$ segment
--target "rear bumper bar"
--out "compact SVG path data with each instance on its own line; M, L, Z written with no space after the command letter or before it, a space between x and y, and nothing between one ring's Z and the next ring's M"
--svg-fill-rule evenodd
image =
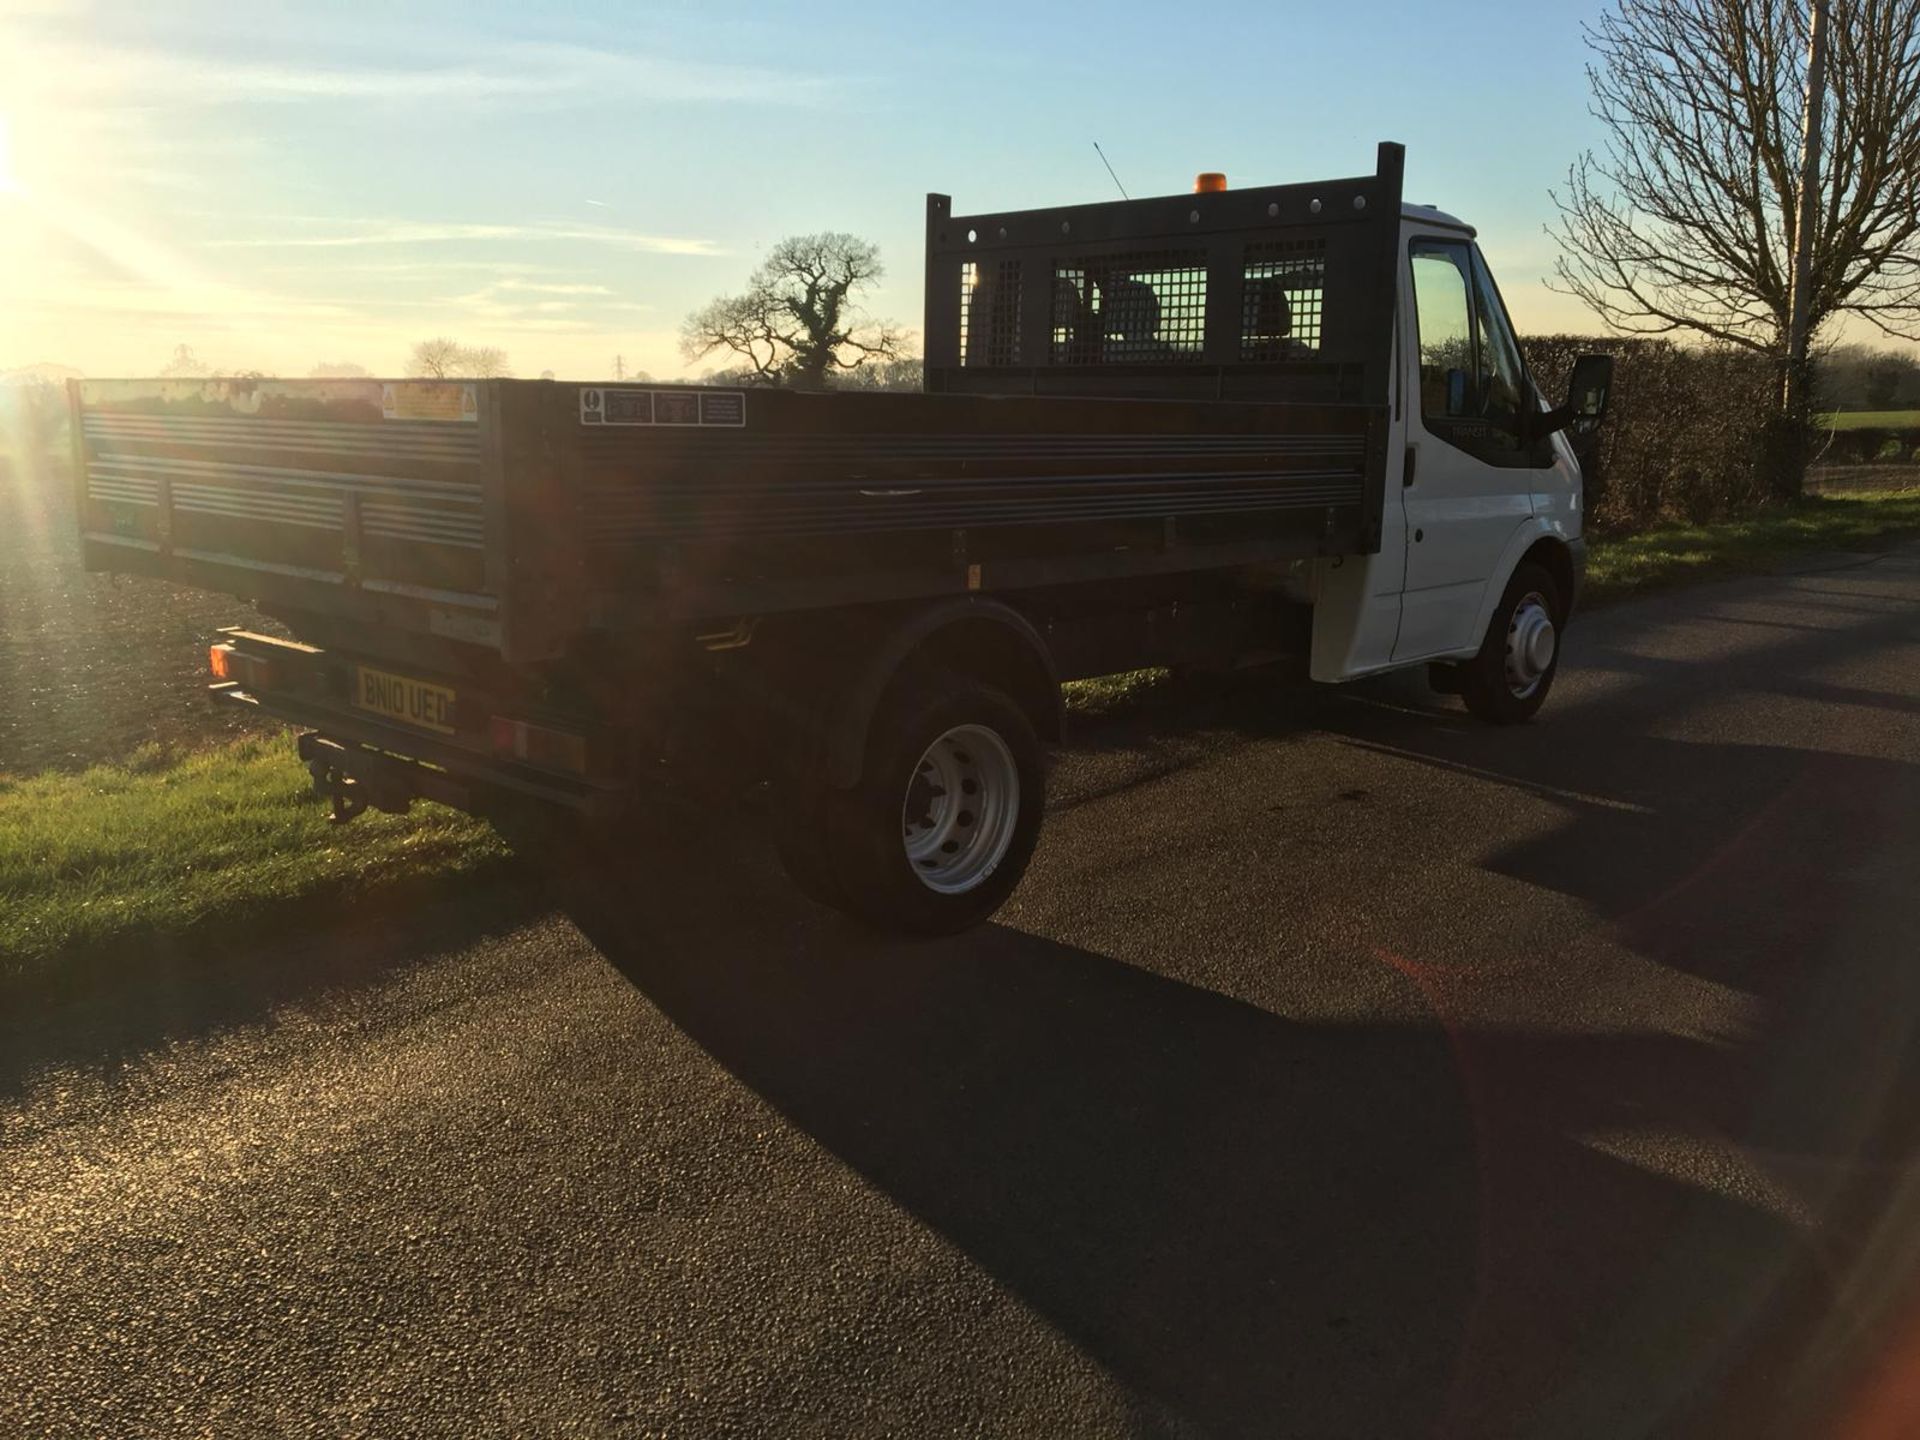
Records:
M485 810L489 801L511 794L554 804L594 819L616 816L626 805L625 787L579 781L504 762L482 760L459 748L371 722L347 721L327 709L285 696L251 694L232 684L216 684L208 690L214 703L240 705L310 729L297 740L300 757L312 768L316 762L364 787L368 802L382 809L403 809L406 799L431 799L474 814Z
M298 757L308 765L316 791L335 803L336 815L345 819L362 804L390 812L404 812L412 798L424 798L470 812L483 808L471 784L425 765L326 737L318 732L305 732L297 738Z
M627 786L614 776L565 774L493 754L475 740L471 718L457 735L436 735L350 706L339 671L353 659L247 632L226 631L228 642L240 655L272 663L264 688L234 680L208 687L215 704L243 706L312 731L300 737L299 752L314 775L316 788L336 798L336 810L356 811L363 805L401 811L412 798L430 799L474 813L508 796L526 797L598 819L616 814L625 805ZM463 690L483 715L494 707L487 696L471 686ZM347 790L354 792L351 803L340 802Z

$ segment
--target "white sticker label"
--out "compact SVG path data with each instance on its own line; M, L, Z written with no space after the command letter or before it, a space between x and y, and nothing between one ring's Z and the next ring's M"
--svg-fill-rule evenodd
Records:
M745 392L734 390L714 390L698 387L651 389L599 387L583 387L580 392L580 421L581 425L679 427L745 427Z

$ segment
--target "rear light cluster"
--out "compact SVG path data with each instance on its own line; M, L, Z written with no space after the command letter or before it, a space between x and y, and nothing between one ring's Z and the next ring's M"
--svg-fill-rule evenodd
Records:
M233 683L249 691L271 688L275 682L275 667L271 658L248 655L230 644L222 643L209 647L209 666L216 680Z
M529 722L494 715L489 726L491 745L496 756L523 761L540 767L584 774L588 767L586 738L581 735Z

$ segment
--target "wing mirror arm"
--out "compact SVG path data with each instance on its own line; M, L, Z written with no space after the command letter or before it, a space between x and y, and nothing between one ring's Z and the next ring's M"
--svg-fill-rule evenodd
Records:
M1570 405L1562 405L1551 410L1533 413L1529 418L1529 429L1532 439L1542 439L1566 429L1577 418L1576 413Z
M1530 416L1529 429L1535 438L1542 438L1574 426L1590 431L1598 426L1604 417L1609 405L1614 365L1613 356L1586 353L1576 359L1570 379L1567 403L1548 411Z

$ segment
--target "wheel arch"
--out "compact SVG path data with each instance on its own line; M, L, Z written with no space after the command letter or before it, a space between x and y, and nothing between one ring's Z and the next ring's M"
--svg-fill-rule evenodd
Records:
M1568 617L1567 612L1572 603L1575 591L1575 567L1570 547L1556 536L1549 535L1536 540L1519 558L1515 566L1530 563L1538 563L1554 580L1563 614L1555 617L1557 623L1564 626Z
M1543 520L1536 518L1523 525L1509 542L1486 587L1472 633L1477 648L1513 575L1523 563L1539 563L1553 578L1559 590L1563 614L1557 618L1563 625L1567 617L1565 611L1575 595L1576 569L1571 546L1566 538Z
M969 676L1000 687L1023 709L1042 741L1059 741L1063 731L1063 705L1056 667L1045 639L1025 615L1000 601L965 596L907 612L890 625L844 684L830 710L825 734L827 779L835 787L850 788L861 780L873 717L888 687L909 667L923 665Z

